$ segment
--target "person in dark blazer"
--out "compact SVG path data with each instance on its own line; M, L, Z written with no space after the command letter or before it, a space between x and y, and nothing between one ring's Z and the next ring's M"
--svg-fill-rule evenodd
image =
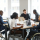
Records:
M30 19L37 22L39 22L38 17L39 15L35 9L34 8L33 12L35 15L35 19Z
M40 30L40 16L38 17L39 23L39 25L32 24L32 26L34 29L34 30L30 30L30 32L27 38L27 40L30 40L31 39L31 35L32 36L36 33L40 32L39 28ZM37 30L35 30L35 29L36 29Z
M0 9L0 29L1 31L5 29L5 26L2 25L7 23L8 22L4 22L2 17L3 13L2 9L1 11ZM4 33L4 32L3 31L3 33Z
M26 9L24 9L22 15L21 13L21 17L24 17L26 21L27 20L30 19L29 15L30 14L26 13Z

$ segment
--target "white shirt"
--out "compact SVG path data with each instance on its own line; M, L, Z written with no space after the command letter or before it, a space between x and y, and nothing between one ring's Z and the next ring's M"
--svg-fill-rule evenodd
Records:
M14 19L14 18L10 20L10 29L13 29L13 27L19 27L23 25L18 26L20 25L17 25L18 19Z
M10 29L14 29L12 28L17 26L17 20L15 19L11 19Z

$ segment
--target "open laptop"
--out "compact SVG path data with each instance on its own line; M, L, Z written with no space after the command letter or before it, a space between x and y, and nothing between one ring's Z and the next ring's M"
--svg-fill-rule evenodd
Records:
M29 26L31 25L31 20L29 18L27 22L26 20L26 25Z
M24 21L24 17L19 17L19 19L18 17L19 21Z

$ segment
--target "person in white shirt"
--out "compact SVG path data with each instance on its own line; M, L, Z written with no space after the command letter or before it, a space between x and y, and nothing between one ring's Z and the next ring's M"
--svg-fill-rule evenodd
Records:
M11 27L9 28L14 29L18 29L23 27L22 25L21 27L19 26L18 28L17 24L18 14L15 12L14 12L11 17Z
M14 29L15 29L16 30L15 34L16 33L17 34L22 34L22 30L20 28L24 27L23 26L23 24L17 24L18 15L15 11L11 16L11 28L10 26L11 30ZM25 32L24 35L27 36L25 34L27 34L25 30L24 32ZM14 31L13 31L11 31L13 35ZM16 29L20 29L18 30L17 30Z

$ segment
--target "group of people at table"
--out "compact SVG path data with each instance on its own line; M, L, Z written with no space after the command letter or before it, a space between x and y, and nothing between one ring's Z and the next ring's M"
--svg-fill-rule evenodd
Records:
M23 28L23 24L19 24L15 23L18 21L15 19L18 19L18 13L15 12L10 16L11 20L11 24L10 28L11 30L11 34L14 34L14 30L13 32L12 29L18 29L20 30L16 30L16 34L22 34L22 36L23 38L22 29L19 28ZM30 30L30 32L27 38L27 40L30 40L31 39L31 35L33 35L38 32L40 31L40 30L36 30L38 29L40 29L40 20L40 16L34 8L33 12L35 15L35 19L30 19L32 20L38 22L39 22L39 25L32 24L32 26L33 28L37 28L35 31L35 29L34 30ZM24 20L27 20L31 18L30 17L28 13L26 13L26 9L24 9L22 15L21 13L20 17L24 17ZM5 24L8 22L4 22L2 17L3 13L3 12L4 11L0 10L0 24ZM27 34L26 30L24 30L24 38L25 38ZM1 26L0 30L2 30L6 28L2 25ZM15 26L17 25L22 25L19 27ZM8 27L7 30L9 30ZM6 32L1 32L4 33Z

